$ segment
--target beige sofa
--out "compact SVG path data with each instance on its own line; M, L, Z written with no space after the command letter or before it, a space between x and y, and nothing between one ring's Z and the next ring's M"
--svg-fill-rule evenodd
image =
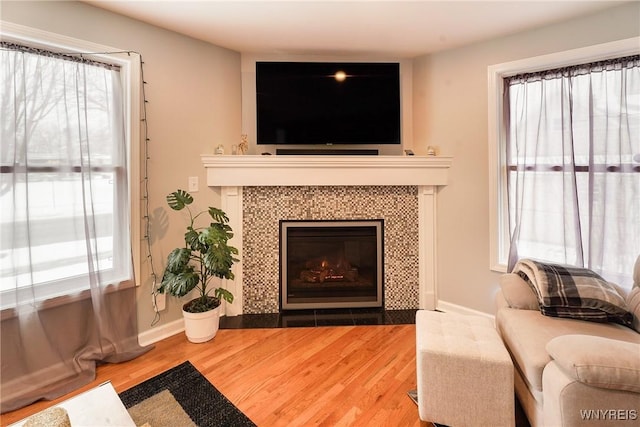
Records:
M634 270L634 286L629 294L617 288L626 301L627 309L634 314L633 328L613 323L602 323L566 318L550 317L541 314L536 296L527 282L517 274L506 274L501 277L501 291L497 297L496 327L512 358L514 365L516 394L532 426L603 426L640 425L640 256Z

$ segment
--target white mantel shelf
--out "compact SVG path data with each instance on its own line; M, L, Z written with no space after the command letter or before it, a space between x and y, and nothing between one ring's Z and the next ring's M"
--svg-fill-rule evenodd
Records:
M213 187L240 186L322 186L359 185L419 185L442 186L447 184L449 171L453 158L442 156L397 156L305 155L202 155L201 159L207 172L207 185Z

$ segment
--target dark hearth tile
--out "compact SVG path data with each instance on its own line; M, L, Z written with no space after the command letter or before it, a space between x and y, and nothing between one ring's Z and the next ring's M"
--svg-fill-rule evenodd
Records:
M294 311L284 311L280 314L280 318L279 327L316 327L316 318L314 310L296 310Z
M416 309L400 310L385 310L381 308L353 308L351 309L328 309L306 310L288 310L281 313L257 314L247 314L230 317L224 316L220 318L220 329L265 328L304 327L328 326L375 325L415 324Z
M351 315L352 314L344 313L334 315L328 314L321 315L317 314L316 317L316 326L354 326L354 321Z
M235 316L221 316L219 322L219 329L240 329L244 327L243 324L244 318L248 315L239 315Z
M238 329L261 328L274 328L279 327L279 313L268 313L266 314L247 314L229 317L225 316L220 319L220 329Z
M363 308L352 308L350 309L351 313L356 314L382 314L385 312L384 308L380 307L365 307Z
M313 327L317 326L315 318L310 316L306 318L299 318L287 316L282 317L280 322L279 327L285 328L290 327Z
M315 309L316 319L316 326L350 326L354 325L353 318L350 309Z
M408 309L406 310L389 310L385 313L388 319L388 324L415 324L416 309Z
M385 313L383 309L379 308L365 308L361 309L351 309L355 325L385 325Z
M353 309L347 308L338 308L328 309L324 308L326 309L316 309L314 310L317 316L318 315L339 315L350 316L351 314L351 310Z

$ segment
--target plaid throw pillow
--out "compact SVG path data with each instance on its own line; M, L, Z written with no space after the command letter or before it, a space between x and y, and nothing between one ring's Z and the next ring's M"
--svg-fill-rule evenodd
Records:
M588 269L561 265L544 263L527 259L522 259L515 266L513 272L521 276L531 287L536 294L543 315L600 322L612 322L631 327L633 316L628 310L623 296L609 283L596 273Z

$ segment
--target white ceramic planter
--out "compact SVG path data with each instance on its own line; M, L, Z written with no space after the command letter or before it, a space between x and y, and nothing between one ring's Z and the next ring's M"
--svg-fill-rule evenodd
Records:
M190 313L183 310L183 315L185 327L185 333L189 341L195 343L202 343L213 339L219 328L219 318L222 306L220 304L216 309L201 313Z

